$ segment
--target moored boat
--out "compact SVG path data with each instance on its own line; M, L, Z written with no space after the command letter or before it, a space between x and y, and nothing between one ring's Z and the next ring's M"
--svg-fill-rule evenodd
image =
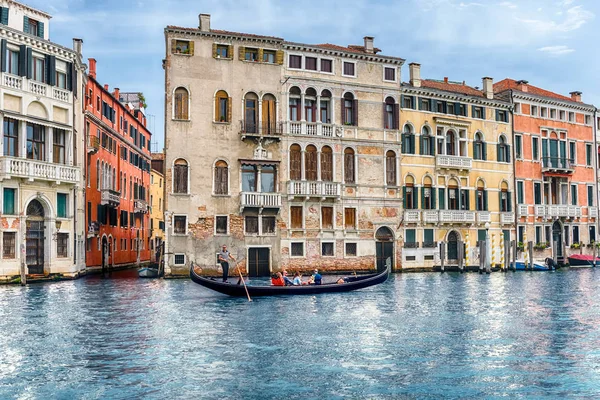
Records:
M594 257L591 255L575 254L568 257L569 266L573 268L586 268L593 267L600 264L600 257L596 257L596 261L594 263Z
M154 278L159 277L159 270L158 266L146 266L148 267L143 267L139 269L138 270L138 276L141 278Z
M537 261L533 261L533 271L549 271L551 270L545 263ZM528 270L528 268L526 268L525 261L523 260L517 260L513 267L512 263L511 262L511 267L512 267L516 270Z
M344 278L345 283L327 283L319 285L279 286L258 286L246 285L247 290L250 297L261 296L288 295L296 295L346 292L373 286L387 281L390 271L389 265L385 271L373 274L352 276ZM243 297L247 296L245 288L243 284L225 283L215 278L202 277L198 275L192 266L190 269L190 277L195 283L223 294L238 297Z

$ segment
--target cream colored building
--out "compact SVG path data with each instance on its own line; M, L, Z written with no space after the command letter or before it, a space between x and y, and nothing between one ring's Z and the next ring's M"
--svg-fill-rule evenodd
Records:
M153 252L152 259L156 261L156 251L164 241L164 176L162 172L153 168L151 169L150 184L150 219L151 241L150 248Z
M0 222L1 249L0 277L7 280L19 274L22 268L29 274L61 274L65 276L76 276L85 269L84 250L83 177L81 168L85 146L81 123L82 72L81 55L81 40L74 40L74 51L49 41L49 14L10 0L5 0L1 3L0 22L1 49L0 54L0 115L3 131L0 137Z

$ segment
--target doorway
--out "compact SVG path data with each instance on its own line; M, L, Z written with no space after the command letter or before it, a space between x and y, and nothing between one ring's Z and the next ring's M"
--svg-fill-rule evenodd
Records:
M101 254L102 259L101 262L102 270L104 271L108 269L109 253L108 242L106 236L102 237Z
M561 259L564 263L563 244L563 237L561 224L558 220L553 223L552 228L552 244L554 252L555 257L558 263Z
M26 232L26 262L29 274L44 274L45 233L44 214L44 209L40 202L34 199L27 207Z
M257 248L248 248L248 275L251 277L267 277L271 275L270 266L270 248Z
M393 232L387 227L380 227L377 231L375 235L376 243L376 265L378 273L386 269L386 264L389 262L392 271L394 268L394 239Z
M448 236L447 250L448 254L448 261L452 260L454 261L458 260L458 235L455 231L451 231Z

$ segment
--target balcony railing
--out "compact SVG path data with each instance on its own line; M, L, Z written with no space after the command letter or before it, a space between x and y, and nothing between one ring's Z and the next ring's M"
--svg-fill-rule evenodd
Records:
M327 137L333 137L335 134L335 125L318 122L294 121L288 121L286 125L286 133L290 135L318 136Z
M404 222L407 223L416 223L420 222L421 216L421 215L420 211L416 210L406 210L404 213Z
M419 248L419 242L404 242L404 248Z
M537 204L534 206L535 210L535 216L538 217L544 217L546 213L546 206L544 205Z
M422 248L429 248L427 249L433 248L437 248L437 242L435 241L431 242L423 242L422 244Z
M263 122L259 123L240 120L240 134L243 137L278 137L282 135L284 128L284 124L281 122Z
M425 210L427 211L423 211L423 221L426 223L438 223L439 219L439 215L437 210Z
M1 74L0 83L3 86L15 90L20 90L39 96L48 97L67 103L71 103L71 92L67 90L45 84L45 83L36 81L32 79L10 74L5 72Z
M519 217L528 215L528 205L524 204L519 204L517 208L517 212Z
M546 205L546 211L545 216L549 218L559 218L557 217L574 218L581 217L582 214L580 206L566 205Z
M327 197L339 197L341 194L341 187L340 183L334 182L312 181L288 181L288 195L293 196L320 197L326 198Z
M487 211L478 211L477 214L477 223L481 224L485 224L486 223L491 222L491 216L489 212Z
M440 223L475 223L475 211L451 210L440 210Z
M148 211L148 205L146 201L145 200L137 199L139 200L134 200L134 213L147 213Z
M470 170L472 167L472 158L464 157L460 156L438 155L436 158L436 166L439 168L459 169L466 170Z
M0 157L0 175L7 177L18 177L57 182L77 183L80 178L80 169L76 167L40 161L36 161L23 158L7 157Z
M120 192L110 189L101 189L101 205L108 205L112 207L116 207L119 206L120 202Z
M98 136L90 135L89 137L88 135L87 151L88 153L93 154L97 153L100 147L99 137Z
M244 207L271 208L277 208L281 207L281 193L269 193L247 192L241 192L241 206Z
M512 212L503 212L502 211L500 220L501 224L505 225L509 224L513 224L515 221L514 213Z
M598 207L588 207L588 217L593 218L598 218Z
M564 157L542 157L542 172L555 172L572 173L574 169L574 162L572 159L568 159Z

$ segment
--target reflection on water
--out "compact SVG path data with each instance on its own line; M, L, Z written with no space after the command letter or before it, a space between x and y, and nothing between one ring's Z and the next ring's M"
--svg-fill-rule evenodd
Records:
M382 285L353 293L257 299L251 302L215 294L186 280L138 280L135 271L121 272L107 279L96 276L57 284L0 287L0 398L275 398L524 397L599 397L600 391L598 372L600 365L600 305L599 271L593 269L550 273L464 274L398 274Z

